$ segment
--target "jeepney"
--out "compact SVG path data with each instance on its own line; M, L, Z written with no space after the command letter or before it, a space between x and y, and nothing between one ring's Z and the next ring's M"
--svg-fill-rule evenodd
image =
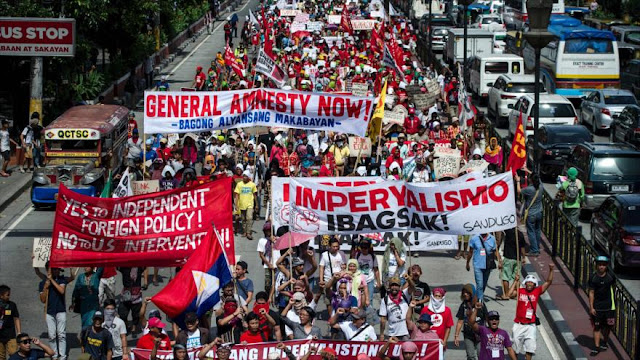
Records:
M57 201L59 184L63 184L74 191L86 195L95 196L101 193L108 176L108 169L118 167L126 146L128 117L129 110L125 107L114 105L84 105L71 108L55 120L43 130L45 146L44 152L45 166L35 170L32 178L31 201L37 207L54 205Z

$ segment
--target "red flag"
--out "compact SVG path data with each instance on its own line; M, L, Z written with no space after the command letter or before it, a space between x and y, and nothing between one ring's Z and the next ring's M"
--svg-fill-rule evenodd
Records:
M348 12L346 6L344 6L342 14L341 22L341 26L343 30L347 32L351 35L353 35L353 29Z
M525 143L526 139L523 126L522 119L523 114L520 111L519 117L511 150L508 160L506 170L510 169L514 172L524 167L526 163L526 145Z
M226 65L231 67L234 71L240 78L244 78L244 65L242 62L238 62L233 52L229 46L228 43L225 48L225 52L224 56Z

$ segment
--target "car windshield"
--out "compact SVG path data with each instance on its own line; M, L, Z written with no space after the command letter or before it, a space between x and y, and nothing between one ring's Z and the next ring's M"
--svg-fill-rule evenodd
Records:
M540 105L540 117L544 117L548 118L553 117L576 117L575 113L571 104L563 104L565 103L558 104L554 104L544 103Z
M482 20L482 24L488 24L495 23L502 24L502 20L499 18L483 18Z
M625 37L625 41L633 44L640 45L640 31L634 31L632 32L628 32Z
M445 29L438 29L434 30L434 35L439 36L443 36L447 34L447 30Z
M511 83L507 84L507 92L514 93L534 93L535 91L535 84L533 83ZM546 91L543 84L541 82L539 87L541 92L545 92Z
M47 150L58 151L97 151L98 140L46 140Z
M558 131L548 132L549 143L574 143L593 142L592 137L588 131L573 131L570 129L564 130Z
M615 157L597 157L594 161L593 172L594 176L616 176L624 179L635 178L633 179L640 177L640 166L638 166L638 161L640 160L640 156L617 156Z
M605 104L610 105L616 105L633 104L637 104L636 100L633 96L629 95L614 95L610 96L606 95L605 94L604 99Z

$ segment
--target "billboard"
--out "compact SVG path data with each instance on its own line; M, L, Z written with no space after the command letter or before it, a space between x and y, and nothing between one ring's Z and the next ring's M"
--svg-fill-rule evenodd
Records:
M26 18L0 17L0 55L9 56L74 56L76 39L75 30L75 19L63 18Z

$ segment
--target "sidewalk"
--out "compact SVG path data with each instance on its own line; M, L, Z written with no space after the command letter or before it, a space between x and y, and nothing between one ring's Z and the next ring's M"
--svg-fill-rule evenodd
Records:
M16 163L15 156L12 156L6 171L12 175L8 177L0 177L0 211L4 210L8 205L18 197L26 190L28 189L31 184L32 172L21 173L20 168Z
M546 292L554 301L543 299L543 310L551 322L553 331L563 347L568 347L565 351L577 358L586 358L602 360L630 359L615 336L610 335L609 350L602 352L594 357L589 356L593 343L592 329L588 313L588 298L582 289L573 289L573 275L562 261L553 261L551 254L551 245L543 233L542 240L543 250L538 257L528 257L531 264L530 270L540 271L548 268L548 264L552 262L556 264L557 272L553 283Z

